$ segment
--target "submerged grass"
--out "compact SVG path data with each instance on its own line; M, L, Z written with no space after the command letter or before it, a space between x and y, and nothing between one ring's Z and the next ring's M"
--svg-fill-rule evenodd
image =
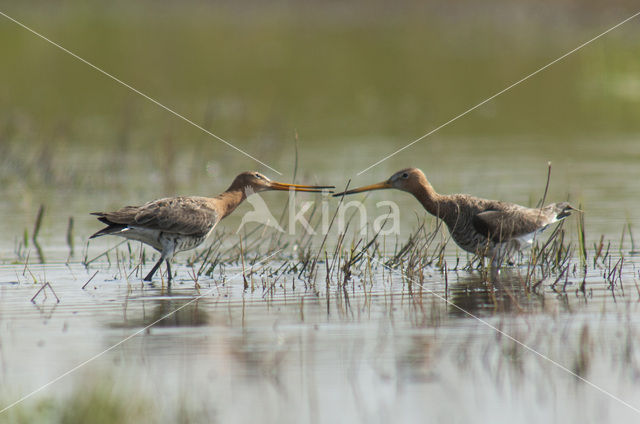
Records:
M461 275L478 276L489 296L489 302L494 303L496 290L509 298L513 308L522 310L518 299L530 293L541 295L547 290L565 295L571 288L584 297L590 292L589 283L600 277L604 287L614 295L624 293L625 257L612 254L604 236L588 252L583 241L585 236L584 221L578 217L578 240L568 237L562 221L545 237L538 239L532 249L519 256L514 265L503 265L499 274L492 272L483 258L468 254L452 253L447 246L451 241L439 221L422 218L406 241L390 240L373 232L364 237L357 233L350 232L351 219L344 231L339 233L330 249L322 242L314 246L306 235L298 237L283 237L280 232L261 226L247 231L243 236L217 231L209 245L190 254L186 261L187 274L196 288L200 288L204 284L225 284L229 268L242 270L244 291L251 293L258 291L265 300L295 292L327 297L327 311L331 310L329 298L335 295L336 306L344 312L349 311L350 299L354 295L368 297L373 293L394 286L404 292L423 294L422 288L436 277L445 281L444 297L452 297L451 277L459 281ZM143 245L128 243L114 249L117 258L116 277L120 278L137 270L141 265ZM401 285L393 283L387 267L399 271ZM273 257L258 266L253 266L263 258L274 253ZM180 278L180 270L177 274L179 284L189 284L188 279ZM589 263L587 257L596 258ZM512 281L505 286L506 279Z
M20 11L29 23L98 61L153 94L157 94L206 127L244 142L268 162L277 160L292 125L302 127L312 140L336 140L322 146L328 150L345 148L344 138L378 136L410 139L485 95L487 87L502 87L507 80L535 68L552 56L549 46L565 49L567 27L563 21L556 38L545 21L526 20L528 34L505 38L502 25L488 25L478 45L457 30L477 24L476 16L451 18L431 23L434 13L416 13L413 19L386 19L387 8L374 14L384 20L348 14L329 15L328 26L297 12L266 17L239 17L204 7L204 13L190 14L190 5L180 5L180 14L149 7L124 13L92 15L92 31L87 31L80 16L63 8L52 15ZM289 389L278 368L288 350L305 353L291 347L279 328L277 345L288 348L268 360L251 340L252 298L262 306L281 306L292 299L298 322L314 323L314 307L320 304L327 317L353 321L373 315L378 307L394 331L381 330L375 358L389 345L400 355L390 370L373 368L387 384L396 371L398 389L409 380L412 389L422 382L451 381L449 376L468 378L468 369L481 370L481 387L514 389L503 381L527 382L532 368L516 344L499 336L475 339L477 327L453 346L442 342L456 337L431 337L447 318L460 313L427 292L431 285L443 282L444 298L470 312L525 314L535 308L553 315L547 292L569 311L572 288L579 302L590 302L598 288L615 300L634 284L640 300L640 271L631 275L625 242L631 242L630 256L637 253L630 220L618 241L602 235L591 246L582 214L577 214L577 242L562 224L547 234L526 254L494 276L483 259L456 250L440 222L420 215L416 227L407 238L382 237L371 230L360 236L352 216L345 229L323 239L307 234L291 237L262 226L245 227L240 235L218 230L206 247L178 257L178 286L213 287L232 317L239 298L229 298L229 270L242 268L242 345L233 351L271 384L259 397L270 400L269 392ZM3 67L3 79L10 82L0 101L10 112L0 120L0 181L7 190L10 204L30 195L38 201L25 201L29 228L15 238L15 262L25 265L21 275L37 291L35 301L58 287L35 271L35 260L46 261L39 246L49 219L56 216L72 261L76 228L84 229L79 213L67 221L69 199L83 199L73 210L92 211L102 192L112 193L99 207L114 201L133 202L151 196L211 187L211 180L238 169L229 152L212 147L209 140L172 124L167 118L81 69L67 57L43 54L37 41L9 26L0 27L9 60L22 66ZM455 136L508 135L501 141L481 145L484 152L512 143L511 134L553 134L543 142L562 152L574 154L582 134L600 131L638 132L638 119L629 102L638 98L633 90L635 57L627 53L638 43L625 36L606 40L608 48L590 49L521 90L519 96L497 99L496 105L450 127ZM212 398L203 399L204 413L186 399L173 417L161 417L154 394L126 393L109 378L95 376L66 396L40 398L0 415L0 423L62 422L66 423L141 422L210 422L216 418L210 411ZM627 321L608 334L625 339L612 344L592 324L575 323L580 340L557 336L564 330L542 318L542 325L518 329L516 320L499 324L519 339L549 347L553 357L565 358L579 376L589 377L598 366L610 362L623 380L640 378L636 329ZM76 284L86 290L103 270L133 286L154 254L139 244L125 241L92 258L88 243L80 254L91 275ZM409 349L384 335L402 336L402 315L414 328L429 328L429 336L412 331ZM438 358L454 358L464 375L440 373ZM557 382L545 378L537 396L526 396L528 406ZM308 214L314 228L320 228L320 206L315 204ZM296 403L298 390L289 390L283 412ZM296 133L293 182L298 178L298 138ZM295 340L320 338L324 334L313 327L313 337L291 336ZM573 35L577 40L592 32L581 27ZM125 57L130 59L130 69L116 69ZM51 68L55 85L39 71ZM348 359L360 363L360 345ZM541 92L555 107L541 107ZM266 263L255 266L258 260L279 251ZM273 404L260 408L254 407L267 417ZM466 78L470 67L476 70L477 79ZM380 55L393 58L387 66L379 61ZM285 205L278 221L283 224L288 209ZM304 381L316 375L305 368ZM133 177L127 170L134 167L141 171ZM439 107L433 108L429 99L438 99ZM457 393L474 384L456 386ZM343 386L357 387L355 378ZM558 121L557 109L567 111Z
M449 277L460 271L473 275L478 274L490 292L496 288L496 275L483 258L452 249L454 245L440 220L417 214L417 225L405 240L379 235L386 223L375 233L366 222L355 225L356 211L350 215L342 231L337 231L334 225L342 199L332 213L327 233L320 239L304 231L292 236L263 225L245 226L241 235L222 230L216 231L205 248L192 251L186 258L187 274L196 288L201 288L205 278L225 282L227 268L242 267L244 291L261 290L263 298L273 298L288 289L302 288L307 292L328 296L334 291L343 305L349 305L349 297L355 295L369 296L385 284L386 267L398 270L402 274L403 286L409 293L422 292L422 287L438 274L445 282L445 297L449 297ZM517 257L513 265L503 265L502 270L516 270L515 278L524 293L540 293L547 289L564 294L570 287L577 286L576 291L585 297L589 290L587 283L594 274L598 274L613 295L624 290L623 280L626 250L621 247L613 253L613 243L601 235L590 251L587 247L584 215L577 212L577 241L567 235L563 221L534 243L532 249ZM83 264L88 268L97 265L102 269L115 265L115 278L130 282L142 275L142 269L154 254L139 243L124 240L92 258L87 257L88 243L84 249ZM31 271L30 252L25 243L16 250L16 262L24 262L23 277L28 273L35 283L39 277ZM316 234L320 231L323 217L315 211L326 206L316 201L306 216ZM35 244L43 222L44 206L39 207L31 241ZM73 217L68 220L67 238L70 257L73 252ZM630 255L634 254L631 226L626 224L619 243L624 243L626 232L631 243ZM280 223L286 218L289 207L285 204L280 215ZM273 254L269 261L254 268L256 261ZM40 290L55 292L45 280ZM506 287L506 294L517 304L511 292Z
M79 384L69 395L60 397L48 396L35 400L29 400L15 406L0 414L0 423L22 424L43 423L88 424L100 424L146 422L157 422L159 418L156 408L150 400L139 394L132 396L122 392L123 388L116 385L111 377L105 376L93 376L84 383Z

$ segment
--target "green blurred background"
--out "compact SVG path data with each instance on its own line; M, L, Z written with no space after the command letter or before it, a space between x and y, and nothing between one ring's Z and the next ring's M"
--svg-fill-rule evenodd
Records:
M3 2L0 10L284 173L280 179L291 180L294 167L294 134L298 131L299 180L342 185L351 177L354 185L374 182L405 166L421 166L441 192L468 192L533 205L543 194L547 160L554 163L550 200L569 199L590 208L594 231L618 235L622 224L637 220L640 153L640 21L638 17L358 178L356 173L638 11L634 1L506 1L338 2L75 1ZM226 188L235 173L254 168L274 178L278 176L12 22L0 16L0 165L1 207L4 257L32 224L39 204L47 205L43 235L54 246L62 243L68 215L76 217L78 241L83 240L97 225L86 213L174 194L214 194ZM408 197L375 193L374 199L391 198L418 210ZM416 220L407 215L408 227Z

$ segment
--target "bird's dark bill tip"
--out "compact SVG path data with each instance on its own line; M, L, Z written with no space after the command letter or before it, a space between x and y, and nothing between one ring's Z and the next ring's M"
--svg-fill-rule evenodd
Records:
M354 194L362 192L359 190L353 189L355 190L349 190L333 194L332 196L335 197L341 197L347 195Z

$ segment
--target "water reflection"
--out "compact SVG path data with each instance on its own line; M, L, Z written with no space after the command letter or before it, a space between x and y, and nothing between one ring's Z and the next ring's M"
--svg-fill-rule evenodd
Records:
M154 327L195 327L207 325L210 321L209 315L202 304L204 300L186 296L174 297L169 294L162 294L155 297L147 297L143 299L128 299L124 306L124 312L122 321L114 322L109 325L114 328L138 328L152 325Z
M395 363L396 367L397 377L400 381L416 382L430 382L437 379L435 360L437 356L437 346L438 342L432 334L426 334L422 333L413 335L408 339L408 345L398 351Z
M459 308L451 307L449 314L455 317L469 317L463 310L474 315L485 314L490 311L504 313L521 312L535 300L525 289L523 282L526 276L521 268L515 267L502 269L499 274L492 276L488 279L479 273L464 273L456 272L452 273L455 278L449 277L449 300Z
M304 350L300 340L293 337L285 337L276 330L273 332L268 329L264 329L263 333L251 330L243 330L239 336L235 336L228 340L228 365L236 367L245 382L252 382L261 381L273 389L282 400L286 400L290 397L285 380L288 373L287 369L295 360L291 357L290 352Z
M41 318L45 321L47 321L52 318L53 315L55 311L59 304L60 303L53 303L49 305L43 304L33 303L34 307L37 309L39 313Z

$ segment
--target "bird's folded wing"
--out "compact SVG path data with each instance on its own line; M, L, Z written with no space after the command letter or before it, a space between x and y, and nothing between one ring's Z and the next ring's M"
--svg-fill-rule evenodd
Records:
M207 206L202 200L182 197L155 200L139 207L127 206L115 212L104 214L109 220L116 223L179 234L187 235L206 234L216 223L217 215L215 211Z
M522 211L487 210L475 214L472 219L472 225L477 232L497 243L503 242L515 238L520 237L533 232L539 229L538 223L539 219L533 214Z

